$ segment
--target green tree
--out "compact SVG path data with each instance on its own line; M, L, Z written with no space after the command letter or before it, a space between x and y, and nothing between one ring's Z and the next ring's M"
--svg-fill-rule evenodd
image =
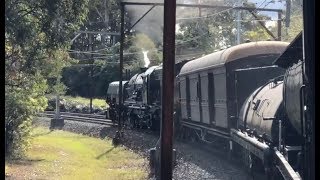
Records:
M69 45L70 39L74 31L78 30L86 18L87 12L88 0L59 0L55 1L43 0L6 0L5 5L5 107L6 141L6 155L21 155L27 144L30 131L30 125L34 116L40 111L43 111L46 106L46 99L44 95L49 88L48 80L55 77L68 59L65 52Z
M113 81L119 80L119 55L120 49L119 36L104 35L99 33L93 34L87 34L83 33L76 38L71 47L70 55L79 60L78 63L71 67L66 68L63 72L62 82L68 87L67 94L72 95L78 95L86 97L94 96L92 97L104 97L109 83ZM120 1L114 0L95 0L90 1L88 17L86 22L81 26L81 30L87 31L104 32L120 32ZM124 69L130 70L131 74L139 71L140 67L144 67L142 49L149 51L148 56L151 62L150 66L160 64L161 62L161 56L158 52L155 44L151 38L144 34L131 31L126 34L124 52ZM125 31L127 32L131 25L129 16L126 12L125 17ZM92 85L92 94L88 91Z
M291 13L290 18L290 26L288 27L283 27L284 31L283 34L285 34L284 38L284 41L291 42L303 29L303 17L302 4L302 0L293 0L291 4L291 10L290 8Z

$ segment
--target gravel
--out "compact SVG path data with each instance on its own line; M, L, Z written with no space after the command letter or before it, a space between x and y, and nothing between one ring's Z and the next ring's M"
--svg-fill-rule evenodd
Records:
M198 148L200 145L181 142L174 142L174 146L177 150L177 164L173 172L173 179L196 180L200 179L221 180L245 180L252 179L244 170L233 162L226 160L226 158L219 153ZM148 150L154 147L158 140L158 133L151 132L144 130L124 130L124 137L122 144L125 148L129 149L142 156L148 158L149 154ZM113 138L118 128L89 123L70 121L65 121L64 130L100 138ZM42 126L49 127L51 119L42 117L35 120L33 124ZM155 179L154 177L149 179Z

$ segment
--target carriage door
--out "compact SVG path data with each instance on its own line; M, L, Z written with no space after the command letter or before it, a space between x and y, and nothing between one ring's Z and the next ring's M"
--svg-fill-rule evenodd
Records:
M186 103L187 115L186 119L190 119L191 118L191 114L190 99L190 82L189 77L186 77L186 89L185 87L186 93Z
M190 75L189 76L189 81L190 87L189 85L190 93L190 104L191 120L194 121L199 122L201 121L200 114L200 108L199 104L200 96L200 87L198 74L192 74Z
M184 119L188 119L189 115L188 117L188 106L190 106L186 104L189 104L188 101L189 98L187 94L188 83L189 85L188 81L185 76L181 76L183 77L179 77L180 82L179 83L179 93L181 113L181 118Z

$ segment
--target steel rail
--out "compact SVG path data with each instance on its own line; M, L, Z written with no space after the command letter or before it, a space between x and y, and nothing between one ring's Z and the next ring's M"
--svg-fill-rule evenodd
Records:
M86 117L87 114L73 113L64 113L60 116L66 120L82 122L98 124L110 126L116 125L116 123L113 123L111 120L107 119L98 118ZM37 114L41 117L46 117L53 118L54 116L55 115L51 113L53 112L48 111L50 112L41 113ZM76 115L67 115L69 114L78 114Z
M83 117L90 117L100 119L105 119L106 116L104 115L91 114L79 113L62 112L61 112L60 113L60 114L65 115L69 115ZM44 113L49 114L55 114L55 111L44 111Z

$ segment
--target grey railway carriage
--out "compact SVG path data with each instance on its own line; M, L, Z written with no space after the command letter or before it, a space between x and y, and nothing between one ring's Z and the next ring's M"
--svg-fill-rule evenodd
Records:
M273 61L284 51L288 44L284 42L268 41L263 41L259 42L251 42L232 47L218 52L213 53L187 63L183 66L178 76L178 80L177 84L179 89L180 107L181 114L180 123L183 127L197 131L204 141L209 135L216 135L225 138L229 138L230 133L229 129L237 126L237 121L240 109L245 100L250 94L254 90L268 81L273 78L284 74L284 70L272 65Z

